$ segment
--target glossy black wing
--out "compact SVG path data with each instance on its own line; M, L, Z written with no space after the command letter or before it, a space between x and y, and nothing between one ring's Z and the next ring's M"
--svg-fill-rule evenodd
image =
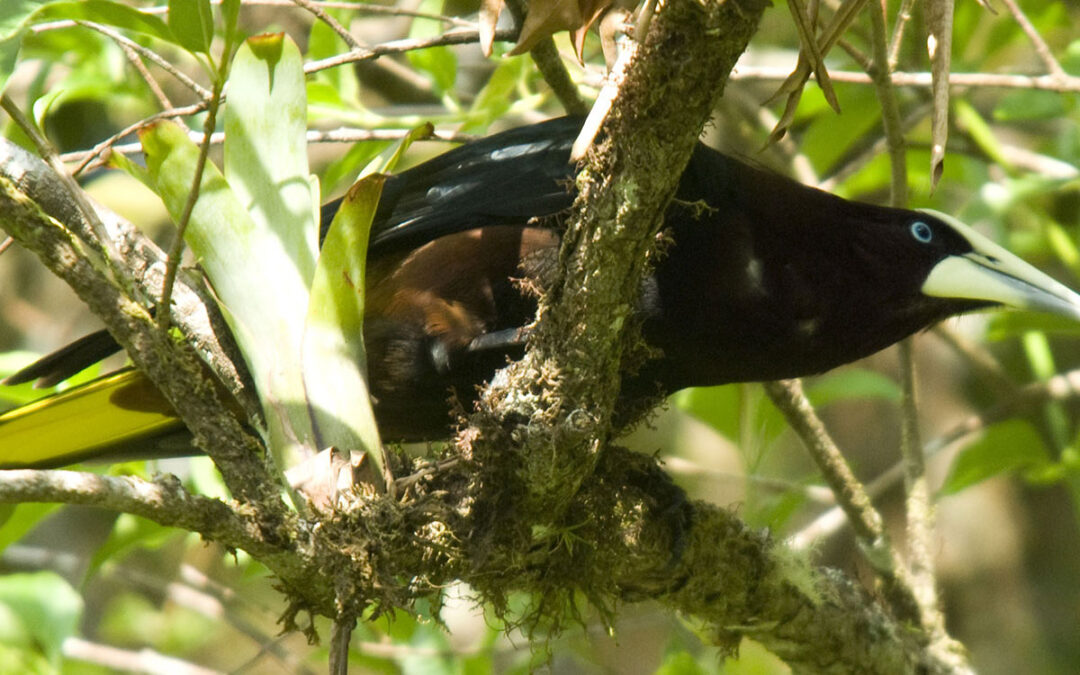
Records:
M569 208L574 198L570 185L576 171L568 162L570 149L582 122L574 118L560 118L543 123L515 128L459 147L389 179L385 185L373 226L368 255L377 255L392 250L419 246L433 239L462 230L488 225L521 225L534 217L547 216ZM5 385L37 380L43 385L54 385L120 349L107 331L99 331L59 349L4 380ZM336 199L321 208L321 235L325 233L341 201Z
M574 198L572 183L576 170L569 162L570 149L580 129L581 119L560 118L546 122L512 129L459 147L388 179L384 187L373 225L368 255L378 255L392 250L416 247L439 237L475 227L498 225L523 225L532 218L548 216L570 208ZM322 207L322 223L324 232L341 202L337 200Z

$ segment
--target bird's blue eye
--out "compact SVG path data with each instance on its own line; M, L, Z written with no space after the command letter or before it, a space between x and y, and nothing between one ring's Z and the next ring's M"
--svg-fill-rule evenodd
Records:
M914 221L910 227L910 231L913 237L918 241L922 243L929 243L933 237L933 230L928 224L922 221Z

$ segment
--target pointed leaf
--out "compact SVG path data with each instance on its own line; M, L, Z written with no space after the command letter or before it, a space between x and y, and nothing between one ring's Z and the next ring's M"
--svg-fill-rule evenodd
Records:
M169 0L168 26L174 33L182 46L192 52L208 52L213 34L213 19L209 0Z
M1021 468L1043 464L1049 461L1049 455L1042 439L1029 422L1013 419L989 427L981 438L964 449L955 459L948 478L941 489L943 494L952 494L996 475Z
M372 175L358 182L349 190L330 227L322 247L313 283L303 345L303 370L308 402L312 410L317 447L365 451L376 464L381 475L386 470L366 382L366 358L363 341L365 270L368 236L385 177L381 175Z

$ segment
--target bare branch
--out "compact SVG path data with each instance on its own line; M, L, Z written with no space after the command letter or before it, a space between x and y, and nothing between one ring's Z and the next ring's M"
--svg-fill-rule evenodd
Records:
M948 79L950 86L963 86L993 88L1019 88L1052 91L1061 93L1072 92L1080 92L1080 77L1071 75L1061 78L1049 75L1037 76L1018 74L976 73L963 73L951 72ZM732 74L732 80L756 80L783 81L791 75L791 68L768 66L740 65L739 69ZM930 87L932 83L932 74L928 72L909 73L895 72L890 75L890 80L894 86ZM833 82L840 82L862 84L873 84L871 77L864 72L830 70L830 77Z

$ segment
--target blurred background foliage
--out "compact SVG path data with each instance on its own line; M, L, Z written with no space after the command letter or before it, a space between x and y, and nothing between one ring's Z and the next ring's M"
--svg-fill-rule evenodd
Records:
M1080 377L1080 328L1030 314L994 314L956 319L916 340L921 419L937 501L936 557L950 632L970 649L974 666L982 673L1070 673L1080 670L1080 469L1077 395L1060 373ZM31 504L1 510L0 669L6 672L318 672L325 669L326 648L308 645L300 635L276 635L281 602L265 569L249 559L131 516ZM1020 8L1032 28L1025 32L1010 1L956 4L952 70L967 78L952 87L948 151L939 187L930 191L930 95L927 80L897 88L906 131L911 206L936 208L971 223L1074 288L1080 287L1080 3L1024 0ZM485 59L476 43L429 48L313 71L308 86L311 146L326 200L342 193L361 168L394 141L333 142L372 130L405 131L427 120L457 141L564 113L528 55L504 56L512 45L496 42L494 56ZM400 614L361 624L354 639L354 672L456 673L523 672L539 667L558 672L785 673L785 667L754 644L744 644L739 659L724 661L698 638L694 623L647 606L625 605L612 630L586 614L583 628L538 644L498 621L461 587L447 588L448 605L440 618ZM810 546L819 562L868 578L849 531L813 529L832 504L807 457L757 384L684 391L626 442L645 453L658 453L690 496L730 506L751 523ZM778 0L745 54L705 135L710 144L847 197L884 203L891 182L875 91L860 78L869 49L869 17L859 16L827 59L842 113L832 111L814 83L807 87L787 136L770 146L766 140L783 108L766 102L795 64L799 41L789 13ZM6 93L33 115L74 167L85 151L168 105L181 108L200 98L160 66L91 26L50 20L26 27ZM900 420L896 356L891 350L808 381L808 392L859 475L870 484L898 543L903 541L902 496L897 473ZM0 375L99 326L71 293L25 252L13 247L0 258ZM404 0L396 5L313 1L367 47L475 26L478 3L472 0ZM345 53L349 47L328 25L289 1L245 0L239 17L244 33L286 31L313 62ZM172 237L166 213L154 196L122 173L96 167L80 176L92 195L166 242ZM598 38L589 34L581 66L564 34L555 37L563 62L586 99L595 97L605 69ZM176 472L193 490L224 493L208 460L90 468L115 473ZM131 29L115 29L208 88L207 72L184 46ZM917 3L895 54L900 74L928 72L921 2ZM449 147L444 139L414 144L405 163L417 163ZM18 405L43 393L22 387L0 389L3 406ZM104 24L119 4L151 11L152 3L92 1ZM890 29L909 1L887 0ZM26 145L24 136L4 117L4 134ZM156 93L133 65L137 60L161 90ZM203 126L199 113L184 118L193 130Z

